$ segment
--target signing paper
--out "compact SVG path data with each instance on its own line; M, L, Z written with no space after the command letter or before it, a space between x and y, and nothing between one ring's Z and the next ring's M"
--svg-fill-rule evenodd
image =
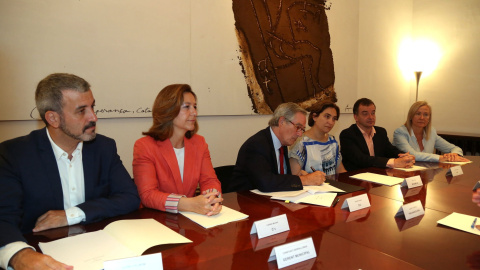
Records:
M304 203L322 206L328 207L331 206L334 200L337 195L337 193L320 193L312 194L308 192L306 192L298 196L292 197L271 197L271 199L284 201L288 203Z
M478 218L478 223L475 221L477 221L477 217L453 212L453 213L442 219L436 222L439 224L450 227L467 232L478 235L480 235L480 231L476 226L477 224L480 225L480 218Z
M360 173L349 177L353 178L370 182L391 186L402 183L404 179L402 178L395 177L383 175L372 173Z
M248 216L242 213L222 205L222 209L220 213L216 215L208 216L192 212L186 212L180 211L181 214L198 224L205 228L211 228L216 226L225 224L236 221L242 220L248 218Z
M183 243L188 243L193 242L153 219L138 219L136 220L122 220L113 222L106 226L104 230L81 234L46 243L39 243L39 246L44 254L50 255L51 257L68 265L73 265L76 270L90 270L103 269L103 262L109 260L113 260L141 255L144 251L153 246L164 244Z
M462 165L470 163L474 162L473 161L461 162L452 162L447 161L443 162L440 163L452 164L461 165Z

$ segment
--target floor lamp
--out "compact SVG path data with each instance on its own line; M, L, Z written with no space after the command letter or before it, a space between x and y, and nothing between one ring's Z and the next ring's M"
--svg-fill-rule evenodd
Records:
M422 71L415 71L414 74L415 72L416 82L416 101L418 101L418 89L419 83L422 73Z

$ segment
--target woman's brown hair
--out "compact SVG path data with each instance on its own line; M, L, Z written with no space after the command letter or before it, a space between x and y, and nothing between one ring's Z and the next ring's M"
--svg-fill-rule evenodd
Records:
M329 108L333 108L336 110L337 114L337 120L339 119L340 115L340 111L338 106L330 100L323 100L313 104L310 108L306 109L310 112L308 120L308 124L311 128L315 123L313 117L318 117L325 109Z
M156 140L164 141L173 135L173 120L178 116L181 107L184 101L184 93L190 93L197 99L196 95L188 84L173 84L167 86L160 91L155 100L153 105L152 112L153 123L148 131L141 134L150 136ZM196 121L194 130L186 132L185 137L190 138L197 132L199 128Z

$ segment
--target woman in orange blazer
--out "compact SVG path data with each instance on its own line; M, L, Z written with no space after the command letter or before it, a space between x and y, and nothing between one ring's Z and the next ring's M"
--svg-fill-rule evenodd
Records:
M165 87L157 96L152 109L153 123L148 132L142 132L145 136L135 141L134 150L133 169L134 179L138 189L142 204L147 207L169 212L188 211L208 215L218 214L221 210L221 185L215 173L211 162L209 150L204 138L196 133L198 129L196 96L188 84L176 84ZM200 187L201 195L193 197L198 184Z

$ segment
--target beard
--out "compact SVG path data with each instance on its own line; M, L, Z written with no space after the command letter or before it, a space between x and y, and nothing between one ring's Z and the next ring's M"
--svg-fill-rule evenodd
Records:
M94 127L96 126L96 122L89 122L82 130L82 134L77 135L70 131L66 125L65 121L64 120L62 116L60 119L60 128L64 134L76 140L83 141L90 141L94 139L95 139L96 135L95 130L92 131L92 134L86 134L85 131L89 128Z

